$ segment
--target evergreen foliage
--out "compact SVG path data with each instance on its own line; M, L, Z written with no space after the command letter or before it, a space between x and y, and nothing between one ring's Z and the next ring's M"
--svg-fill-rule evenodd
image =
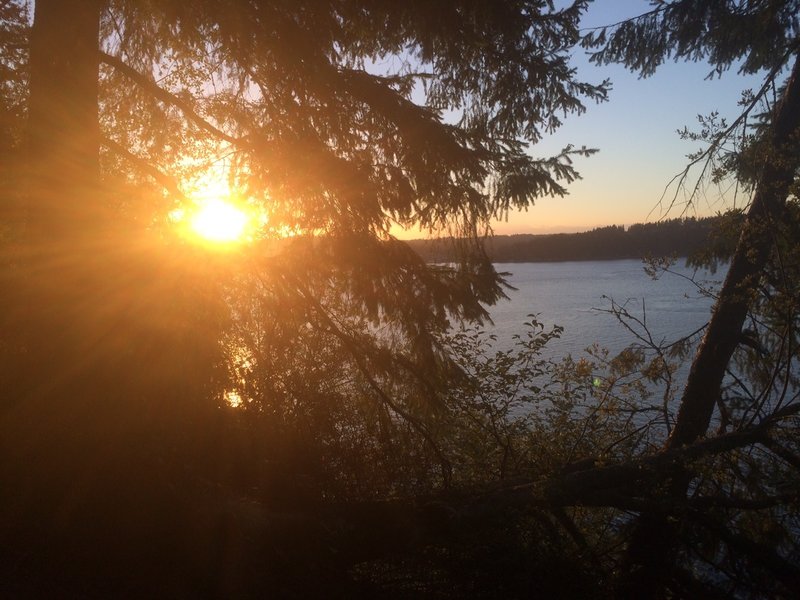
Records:
M755 194L745 217L733 215L701 261L732 261L708 328L682 341L654 340L643 318L611 304L635 338L618 357L593 347L588 357L546 361L540 352L561 330L547 331L532 317L508 350L474 327L504 290L482 239L490 220L545 194L560 194L576 175L569 156L592 151L568 147L556 157L533 159L534 143L589 102L604 99L609 85L579 82L568 61L587 1L558 10L547 0L429 2L206 0L37 0L31 26L21 1L0 6L3 66L0 181L7 224L2 232L2 337L0 347L0 487L0 586L10 597L528 597L536 593L565 597L789 597L798 586L798 355L796 151L800 94L796 72L780 90L782 100L748 121L798 50L796 2L658 1L647 15L583 36L598 62L620 61L647 76L667 58L706 60L720 73L742 59L742 70L767 72L766 86L747 97L740 120L699 132L709 148L693 160L721 157L710 177L738 176ZM250 246L225 254L192 245L174 233L173 210L184 208L192 178L220 169L243 203L262 208L267 218ZM396 225L454 237L453 264L429 264L391 233ZM695 355L688 384L675 408L674 375L681 360ZM669 271L669 261L653 260L651 272ZM732 153L722 142L741 133ZM652 235L650 225L623 233ZM594 235L624 235L617 227Z
M795 454L767 440L796 428L797 396L794 326L770 327L764 311L793 287L794 276L783 257L798 241L784 224L793 222L797 171L797 141L800 137L800 63L798 59L798 5L793 2L678 1L653 3L653 10L640 17L586 34L582 44L595 50L593 59L601 63L619 61L646 77L667 58L708 61L717 75L738 63L741 71L766 73L761 89L743 94L741 115L729 124L712 115L701 119L702 132L681 134L707 143L676 181L685 186L692 165L703 165L695 193L706 176L714 182L732 176L753 194L743 217L735 214L725 221L739 228L738 240L732 246L730 230L719 235L705 258L711 263L731 251L730 265L711 318L696 353L664 453L704 443L743 437L745 444L689 465L682 464L653 487L673 506L649 506L639 509L617 591L620 596L661 597L667 590L676 595L692 595L710 587L741 595L781 595L798 586L796 524L787 515L797 496L776 494L770 483L775 468L797 489ZM700 514L690 508L694 499L705 496L714 510ZM782 544L765 542L758 529L781 531ZM701 550L703 537L711 541L711 554ZM704 572L697 573L697 559L707 563ZM770 102L770 92L779 89L778 101ZM779 79L786 69L792 70L782 85ZM686 579L685 570L693 570L697 576ZM749 512L746 506L762 508L761 512ZM754 375L762 367L771 375Z
M581 38L583 47L593 51L592 60L600 64L620 63L643 76L652 75L660 65L670 58L676 61L707 61L713 68L711 75L720 75L734 65L742 73L776 72L785 67L787 59L797 51L798 16L800 4L793 0L766 1L756 0L698 0L668 1L654 0L650 11L640 16L617 24L597 28Z
M560 195L576 176L570 156L592 151L569 147L555 157L532 158L529 148L587 102L604 100L609 85L580 82L568 63L586 1L558 11L545 1L434 3L90 0L38 0L30 16L19 2L4 3L0 43L13 75L3 87L3 127L19 133L2 146L17 163L2 170L4 208L15 208L3 243L2 436L2 488L15 490L1 501L4 591L19 596L59 593L95 596L288 594L369 588L381 556L394 557L385 532L398 530L397 548L407 553L426 546L425 495L518 472L525 460L501 466L481 412L490 410L492 427L511 429L500 406L462 406L474 384L445 332L451 323L480 321L503 287L479 242L491 219L546 194ZM268 217L250 246L225 256L189 244L174 233L170 215L185 207L192 177L216 169L245 204L262 209ZM428 265L390 233L394 226L461 235L458 263L450 268ZM519 547L540 553L511 522L501 539L519 539ZM401 523L386 513L392 498L400 498ZM463 545L456 555L484 557Z

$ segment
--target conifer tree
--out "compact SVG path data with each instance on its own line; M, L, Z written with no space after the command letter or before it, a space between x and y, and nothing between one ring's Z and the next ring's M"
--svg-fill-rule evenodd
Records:
M555 157L535 158L535 143L588 102L604 100L609 85L580 82L568 61L585 0L558 11L545 0L418 2L37 0L29 29L24 133L15 148L22 181L10 194L21 198L13 229L4 241L6 292L2 352L3 487L18 490L1 507L17 533L13 565L35 570L40 557L60 554L75 567L117 537L128 542L102 559L144 566L144 540L164 528L177 532L190 495L210 504L218 484L252 486L255 476L232 473L281 463L269 474L271 502L292 508L339 492L316 480L311 494L305 476L329 462L345 472L359 458L345 453L348 434L366 430L365 450L378 452L371 471L383 470L384 492L417 480L427 488L450 485L453 465L434 431L445 423L443 382L462 376L440 337L451 321L485 319L485 306L502 296L502 282L480 246L491 219L550 195L561 195L576 176L570 157L591 151L569 147ZM193 249L170 233L170 215L185 207L188 178L219 163L242 201L262 211L266 219L249 248L230 261ZM268 421L252 445L273 445L270 453L242 466L227 462L251 441L224 437L240 418L220 419L232 385L255 421ZM459 258L454 266L427 265L392 234L397 227L459 236ZM166 555L184 532L165 537L153 553ZM336 391L338 377L360 396ZM19 31L27 32L26 18L18 11ZM27 535L34 522L41 536Z
M725 376L734 370L735 353L748 343L748 320L761 321L756 315L759 291L777 285L769 294L779 298L789 281L770 279L772 261L783 261L781 245L797 246L797 238L785 236L782 224L792 218L800 131L800 41L797 36L799 3L791 1L765 2L710 0L680 0L654 3L651 11L634 19L589 33L582 41L585 47L594 49L593 61L603 64L618 62L648 77L667 59L709 62L714 77L736 66L741 73L764 73L764 86L744 99L742 114L729 125L711 129L705 138L707 149L695 157L695 163L717 159L753 193L727 275L702 341L695 356L666 450L680 449L708 435L715 413L724 431L729 412L737 412L723 387ZM686 526L685 519L662 509L650 509L641 512L629 547L626 568L619 593L623 597L661 597L672 574L677 530ZM757 413L748 420L733 423L733 431L758 423L781 422L790 426L795 404L784 405L782 400L793 388L793 352L789 351L775 368L784 372L788 386L764 387L744 414ZM684 501L693 480L697 486L698 473L679 468L661 491L669 498ZM778 102L760 115L756 113L770 91L779 88ZM732 155L723 147L737 135L751 142ZM779 578L790 588L797 579L797 571L791 568ZM748 127L748 119L761 125L754 134ZM729 542L733 554L747 546ZM797 334L788 330L780 336L785 342ZM780 570L783 558L775 558L775 569ZM784 342L775 347L783 355Z

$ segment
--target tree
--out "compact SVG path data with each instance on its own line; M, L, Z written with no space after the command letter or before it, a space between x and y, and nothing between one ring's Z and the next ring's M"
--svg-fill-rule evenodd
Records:
M669 409L671 359L692 344L660 345L647 335L620 356L550 364L536 353L556 332L542 332L534 320L513 351L493 352L478 333L446 331L452 323L480 321L504 288L480 244L491 217L528 205L541 194L561 194L574 177L569 148L552 159L531 159L530 146L586 101L604 99L607 86L579 83L567 63L585 1L559 11L542 1L428 3L207 1L185 2L40 0L30 29L18 3L4 5L0 44L15 73L1 100L12 131L28 132L3 148L21 167L0 170L6 207L25 207L3 233L4 319L0 476L11 493L0 502L11 594L42 594L46 585L87 595L146 595L167 582L176 595L264 593L342 592L530 595L532 588L584 597L616 579L618 596L790 593L797 581L797 435L797 203L792 197L798 83L792 74L763 117L705 129L720 175L731 171L756 190L726 285L675 418ZM749 116L797 53L796 2L659 1L647 15L585 37L600 61L620 60L648 75L665 57L707 58L721 71L742 57L745 70L767 70L766 86L745 101ZM169 215L186 206L187 181L220 165L242 202L261 206L268 217L251 249L223 257L191 246L173 234ZM391 234L394 225L460 235L455 266L426 264ZM667 385L658 421L641 423L640 396L645 378ZM728 155L721 144L739 127L741 148ZM18 50L30 33L29 59Z
M731 372L734 355L747 341L747 317L763 323L753 312L758 291L768 288L767 294L783 295L789 279L769 280L770 261L783 261L781 242L796 246L796 237L783 238L780 225L793 210L793 187L798 169L796 145L800 129L800 90L797 30L797 2L763 2L678 1L654 3L652 12L610 28L591 33L583 39L587 47L599 48L593 58L600 63L621 62L646 76L667 58L709 61L718 75L739 61L741 72L766 72L764 87L745 99L743 114L731 124L708 133L709 147L695 158L695 164L727 152L722 146L743 130L748 137L747 119L788 66L792 70L781 89L779 102L762 115L763 127L735 157L723 156L723 164L737 163L734 175L753 187L753 195L726 278L702 342L696 354L671 434L664 448L668 451L680 449L706 436L716 409L725 431L729 410L735 411L723 385L726 374ZM675 545L676 526L669 521L676 514L668 510L642 510L628 553L630 576L621 589L638 597L662 595ZM749 400L759 404L756 417L734 423L734 429L788 419L796 409L792 390L794 350L786 350L786 342L796 334L783 327L778 346L782 359L773 374L784 373L783 386L773 381ZM668 498L684 501L691 482L696 486L700 473L679 469L663 488ZM729 546L743 548L749 543L730 533ZM785 582L797 582L797 570L787 569ZM783 559L775 556L775 564L784 565ZM778 449L777 454L787 460L787 455Z
M330 3L82 1L38 0L30 29L26 133L21 144L23 214L5 241L8 288L3 347L3 480L18 493L1 507L12 535L13 565L36 572L38 558L60 554L73 568L88 551L93 567L149 566L142 552L147 537L167 528L154 555L168 555L182 533L176 524L189 496L209 494L208 477L232 486L233 474L219 475L231 453L244 452L238 416L219 409L232 384L253 408L248 427L272 412L296 411L271 431L288 435L290 425L342 432L360 410L371 410L379 430L367 432L384 462L386 486L392 487L392 469L409 469L396 448L421 448L414 473L427 489L452 480L452 465L434 433L440 418L443 383L464 378L440 338L451 320L481 320L503 289L479 242L492 217L527 205L543 194L563 195L563 185L576 177L569 155L590 151L568 148L556 158L533 159L527 148L560 124L560 115L583 111L583 101L604 100L608 85L578 82L567 60L586 1L556 12L546 1L487 3ZM236 264L199 255L166 233L169 212L184 201L181 178L223 158L229 179L245 199L265 208L269 221L253 248ZM390 234L393 226L456 232L464 239L456 268L427 265ZM320 435L275 444L269 457L292 455L283 465L286 504L303 498L300 449L323 452L332 438ZM90 540L109 545L116 536L132 542L128 551L100 557L88 550ZM329 360L361 395L327 392L333 373ZM288 348L304 358L299 373L278 352ZM217 458L209 455L210 440L226 440ZM249 368L275 377L238 379ZM44 534L31 537L24 525L39 522ZM18 30L26 31L24 14L17 9ZM309 370L313 359L324 359L317 374ZM231 360L248 352L253 360Z

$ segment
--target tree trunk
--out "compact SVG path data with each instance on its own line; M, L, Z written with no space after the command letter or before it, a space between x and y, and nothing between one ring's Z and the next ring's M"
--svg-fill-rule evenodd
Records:
M747 313L772 249L772 233L782 214L799 162L796 152L789 145L797 145L797 136L800 131L800 58L795 64L773 122L768 157L759 178L758 185L725 280L705 335L693 362L682 398L675 426L667 443L668 448L690 444L706 433L719 395L723 378L734 351L740 340Z
M782 99L774 115L768 147L769 155L764 164L750 208L725 280L705 335L692 364L679 409L675 426L665 448L673 449L693 443L707 433L726 370L739 341L748 311L772 249L772 232L783 211L799 162L794 146L800 133L800 58L796 60ZM658 598L663 596L663 586L669 577L675 548L678 523L665 514L641 513L635 523L617 595L623 598ZM665 483L664 493L676 498L684 498L692 477L687 472L678 472Z
M32 241L46 246L66 244L67 240L87 236L87 221L97 217L99 172L98 162L99 146L98 100L100 0L37 0L30 49L30 89L28 135L28 160L29 234Z
M30 69L28 122L22 178L25 215L17 236L20 251L11 270L2 274L7 278L4 294L9 309L3 316L2 364L4 380L2 393L2 475L19 484L18 493L4 499L26 509L47 501L42 485L60 480L52 466L68 460L68 439L79 437L72 426L86 395L77 390L88 378L83 366L88 354L87 322L93 312L87 298L91 294L99 253L91 239L96 238L102 204L99 180L99 128L98 119L99 25L102 0L36 0L28 64ZM68 469L61 472L61 483L70 478Z
M97 246L103 202L100 191L98 155L99 151L98 96L100 0L37 0L30 44L30 89L24 181L25 215L17 277L17 307L12 316L16 340L25 358L25 367L20 374L22 388L14 391L20 400L44 394L71 370L66 365L87 350L79 341L86 338L86 317L92 312L86 304L97 278L94 267L102 255Z
M214 298L208 300L200 291L200 269L174 269L179 262L157 245L143 244L139 233L120 225L100 178L98 105L100 0L36 0L30 48L30 90L25 169L25 229L19 236L21 250L3 288L9 310L0 313L0 489L14 491L0 496L0 580L54 581L53 587L89 584L104 567L112 574L136 573L133 559L159 569L157 557L172 556L183 532L178 527L190 501L175 500L175 476L197 468L199 452L209 472L218 468L216 446L221 445L220 415L208 388L219 355Z

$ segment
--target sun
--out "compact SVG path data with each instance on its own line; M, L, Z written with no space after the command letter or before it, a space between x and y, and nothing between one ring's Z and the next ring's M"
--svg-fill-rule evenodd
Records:
M181 186L185 201L168 214L168 218L179 235L194 244L198 244L212 251L222 251L235 250L250 246L260 237L268 221L267 213L263 206L231 183L231 176L219 165L185 180Z
M245 236L250 218L243 210L228 202L217 199L211 199L203 202L190 220L190 227L193 233L205 241L225 244L243 241Z

